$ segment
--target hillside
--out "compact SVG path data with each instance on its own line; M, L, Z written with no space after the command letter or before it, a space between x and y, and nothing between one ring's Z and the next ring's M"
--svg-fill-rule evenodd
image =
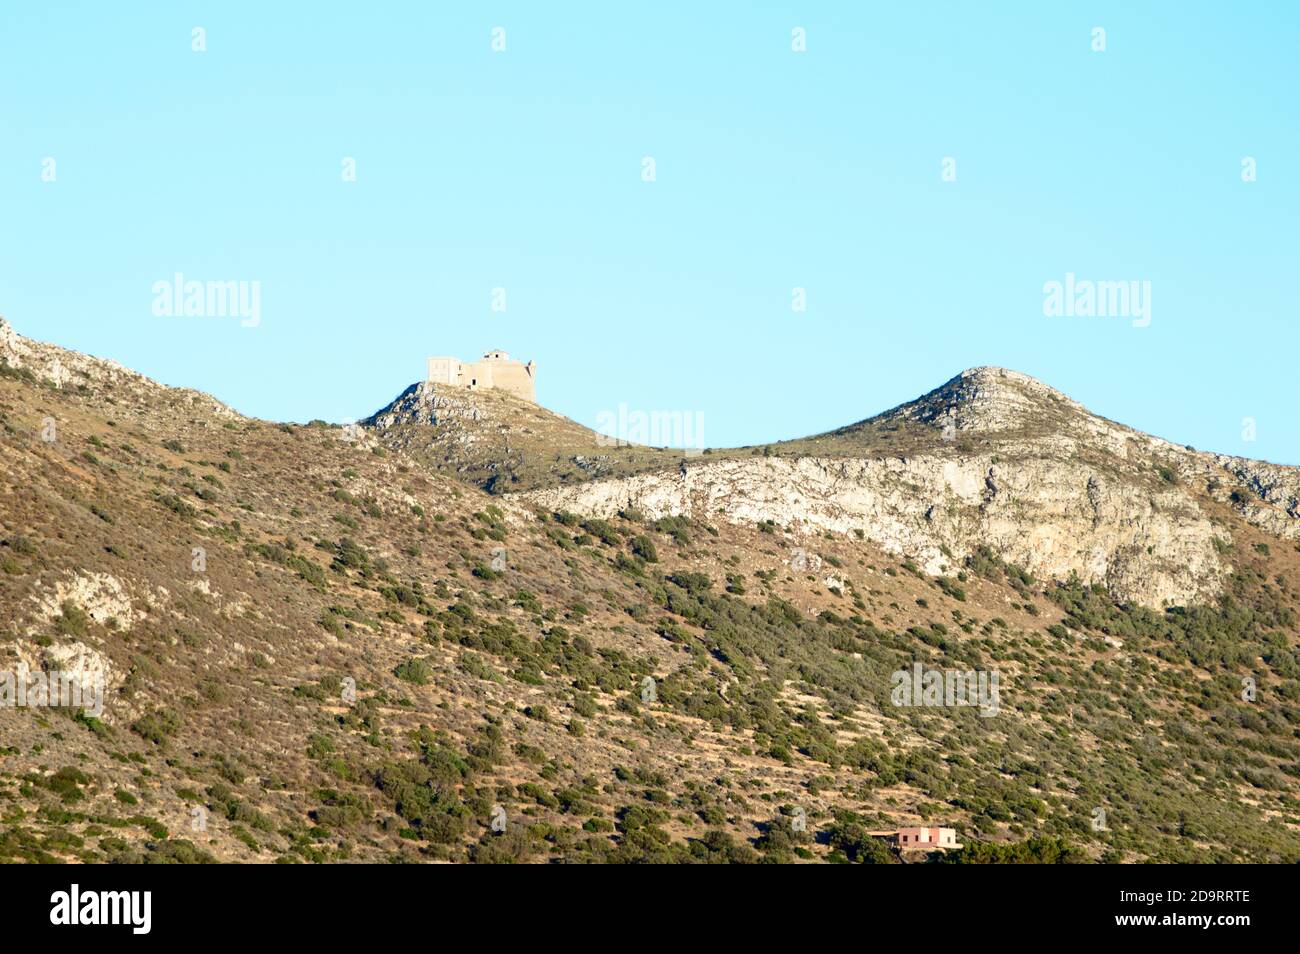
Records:
M603 447L579 425L499 394L439 394L419 385L358 430L254 421L197 392L165 388L115 364L24 339L0 321L0 670L62 671L107 683L102 714L38 707L0 708L0 861L900 861L868 832L925 823L956 827L965 843L1013 845L1007 856L1129 861L1300 861L1297 550L1293 469L1192 452L1109 423L1015 372L979 369L896 411L808 441L703 454ZM924 667L998 674L996 707L895 706L893 673Z
M426 468L466 481L495 494L640 473L675 466L683 457L682 452L615 442L565 417L501 391L467 389L424 382L410 386L389 405L360 422L385 447L403 453Z
M630 507L656 518L684 515L744 526L770 522L797 533L824 532L867 539L889 554L910 557L930 574L952 574L983 547L1038 575L1101 584L1117 598L1156 607L1216 600L1233 570L1223 553L1239 527L1249 525L1286 540L1300 540L1300 470L1195 451L1100 418L1048 386L1016 371L972 368L914 402L824 435L757 447L708 449L694 455L671 449L618 445L560 415L499 393L417 384L364 423L385 447L413 456L420 464L522 502L607 519Z

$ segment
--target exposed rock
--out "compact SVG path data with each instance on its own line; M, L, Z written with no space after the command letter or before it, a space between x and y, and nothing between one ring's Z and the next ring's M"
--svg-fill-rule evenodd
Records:
M1118 595L1152 605L1191 602L1218 593L1225 570L1213 543L1217 532L1192 499L1174 490L1154 492L1144 487L1114 485L1106 489L1079 466L1034 458L1002 465L996 492L988 496L991 463L987 458L949 459L918 457L906 460L780 459L729 460L692 467L687 474L653 474L534 492L523 496L549 509L609 517L628 507L641 510L651 519L680 514L735 523L775 522L800 534L827 530L846 535L858 530L888 552L911 558L930 574L953 574L976 548L984 545L1040 577L1065 578L1075 571L1084 581L1104 583Z
M70 579L56 582L45 596L38 598L38 617L47 624L61 614L64 602L71 602L81 609L97 623L104 624L111 620L123 631L128 631L144 615L134 608L127 589L120 580L108 574L79 572Z
M122 683L122 677L107 656L82 642L66 642L43 647L18 640L13 647L18 660L14 675L27 681L31 685L28 673L42 673L51 678L51 693L55 682L74 691L83 703L83 707L108 722L115 721L107 709L106 698ZM40 704L58 704L60 700L47 698Z
M1216 498L1231 503L1251 523L1285 538L1300 537L1300 469L1195 452L1101 418L1048 386L1018 372L988 367L971 369L930 394L837 434L872 425L891 428L909 422L935 426L933 441L907 457L749 457L697 462L686 468L535 491L519 495L546 508L607 517L631 506L653 518L681 514L741 524L771 520L797 534L825 531L847 534L856 530L891 553L911 558L929 573L952 573L981 545L1041 577L1064 579L1075 573L1086 582L1104 584L1116 597L1155 606L1206 601L1221 592L1229 568L1220 558L1220 544L1231 541L1231 531L1212 522L1195 485L1226 479ZM975 444L961 447L940 434L939 427L951 428Z
M6 319L0 316L0 362L12 368L31 372L37 378L49 381L60 387L82 384L118 385L125 382L154 391L160 390L160 385L112 360L93 357L18 335Z

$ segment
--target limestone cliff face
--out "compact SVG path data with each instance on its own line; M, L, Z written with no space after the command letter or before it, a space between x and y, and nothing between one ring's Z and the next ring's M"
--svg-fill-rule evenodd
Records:
M955 574L963 558L982 545L1040 577L1065 578L1075 571L1087 582L1101 582L1125 598L1152 605L1190 602L1217 594L1225 569L1214 546L1217 530L1190 498L1176 491L1151 492L1123 484L1087 469L1040 458L1001 464L984 455L957 460L928 457L876 460L815 458L734 460L689 467L675 475L662 473L535 492L524 496L545 507L608 517L629 506L643 510L651 518L680 514L735 523L774 521L798 534L824 530L847 535L856 531L885 550L912 559L930 574Z
M978 367L924 397L855 427L895 428L917 424L931 435L909 456L852 455L697 458L675 470L535 491L518 496L545 508L606 517L632 506L652 517L683 514L707 520L749 524L770 520L796 535L818 532L857 534L935 574L956 572L965 557L981 546L1041 577L1063 579L1076 572L1086 582L1103 584L1117 597L1153 606L1204 601L1218 594L1230 569L1219 552L1232 538L1232 525L1210 517L1215 499L1234 507L1242 519L1283 537L1300 535L1300 470L1196 452L1102 419L1035 379L1003 369Z
M1238 457L1218 456L1214 458L1216 465L1245 489L1245 500L1239 503L1239 508L1246 519L1280 538L1293 540L1300 539L1300 468L1282 466Z

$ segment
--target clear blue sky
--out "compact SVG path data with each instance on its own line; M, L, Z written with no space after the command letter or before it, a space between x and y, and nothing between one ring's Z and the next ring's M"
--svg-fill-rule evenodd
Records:
M1300 10L1295 3L679 3L468 4L70 3L4 4L0 33L0 307L21 333L113 358L166 382L208 390L243 412L277 420L361 418L422 376L427 355L474 357L495 346L538 362L541 402L588 425L623 402L633 409L701 411L711 446L795 437L854 421L916 396L968 366L996 363L1034 374L1109 417L1194 446L1300 464L1296 387L1300 313ZM180 272L193 279L261 281L261 326L243 329L235 318L155 317L152 284ZM1153 321L1043 316L1043 284L1070 272L1084 279L1151 281ZM1242 183L1242 157L1256 157L1259 181ZM807 53L791 52L791 28L807 29ZM792 287L807 288L808 311L791 311ZM507 289L507 312L490 311L492 288ZM1258 441L1241 441L1242 417L1257 419ZM940 181L943 157L957 159L957 182ZM194 26L206 29L207 53L190 50ZM658 181L642 182L642 157L654 156ZM341 181L345 156L356 157L357 182ZM1091 51L1094 26L1106 28L1106 52ZM494 26L506 28L506 51L490 49ZM55 158L56 181L41 181L44 157Z

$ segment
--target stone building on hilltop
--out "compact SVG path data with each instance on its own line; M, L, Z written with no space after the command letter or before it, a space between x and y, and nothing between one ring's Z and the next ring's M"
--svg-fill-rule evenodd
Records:
M472 390L481 389L499 389L534 404L536 400L535 381L538 366L531 361L526 364L516 360L510 360L507 352L500 350L488 351L478 362L464 363L453 357L432 357L428 359L428 381L432 383L465 387Z

